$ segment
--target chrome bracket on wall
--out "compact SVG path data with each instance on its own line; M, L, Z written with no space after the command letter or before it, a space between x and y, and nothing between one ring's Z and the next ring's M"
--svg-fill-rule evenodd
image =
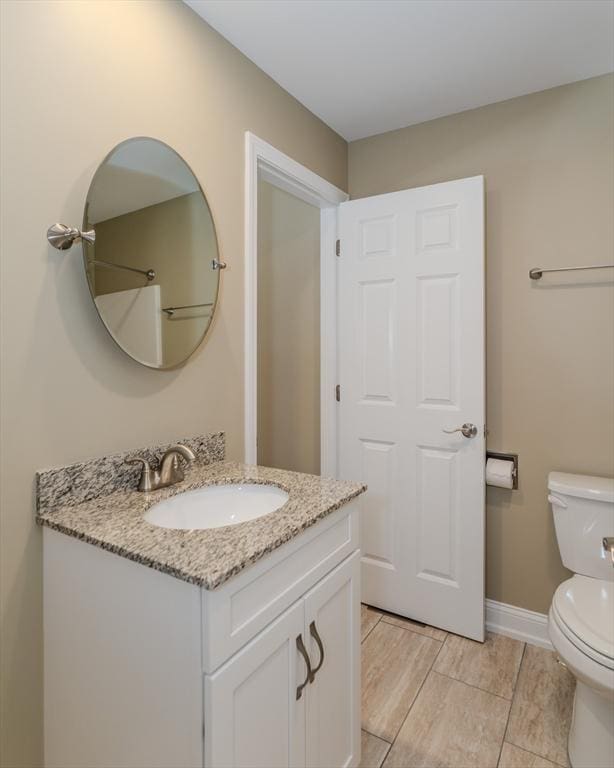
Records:
M83 240L93 245L96 239L95 230L82 231L75 227L69 227L60 223L56 223L47 229L47 238L50 244L57 249L62 250L67 250L71 248L74 243L79 242ZM156 276L154 269L140 269L103 260L97 259L92 259L89 263L111 269L115 269L144 275L148 281L154 280Z
M59 223L55 223L47 229L47 241L55 248L61 250L67 250L71 248L74 243L84 240L92 245L95 241L95 230L82 231L75 227L70 227Z

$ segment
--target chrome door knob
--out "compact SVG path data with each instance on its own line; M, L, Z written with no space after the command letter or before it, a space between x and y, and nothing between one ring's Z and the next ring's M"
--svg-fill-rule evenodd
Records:
M449 430L443 429L442 431L447 434L453 434L457 432L461 432L463 436L467 438L471 438L476 436L478 432L477 426L471 423L465 423L460 427L455 429Z

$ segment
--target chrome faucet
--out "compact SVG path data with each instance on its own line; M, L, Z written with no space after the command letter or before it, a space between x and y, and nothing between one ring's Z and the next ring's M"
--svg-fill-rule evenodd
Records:
M183 464L180 459L184 460L187 465L196 458L192 450L181 444L177 444L170 447L162 456L156 469L152 468L147 459L138 456L126 458L125 462L129 464L142 463L142 468L137 491L145 492L154 491L181 482L185 477Z

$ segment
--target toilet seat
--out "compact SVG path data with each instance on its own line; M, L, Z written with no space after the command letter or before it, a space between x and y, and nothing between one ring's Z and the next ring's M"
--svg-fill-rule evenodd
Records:
M579 650L588 657L607 669L614 670L614 582L576 575L557 587L552 603L552 616L563 635Z

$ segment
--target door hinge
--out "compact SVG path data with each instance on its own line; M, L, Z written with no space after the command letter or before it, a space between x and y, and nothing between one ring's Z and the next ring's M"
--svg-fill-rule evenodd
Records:
M340 402L341 398L341 387L338 383L335 388L335 397L337 402Z
M338 238L336 241L335 252L337 257L340 257L341 253L340 245L340 241Z

